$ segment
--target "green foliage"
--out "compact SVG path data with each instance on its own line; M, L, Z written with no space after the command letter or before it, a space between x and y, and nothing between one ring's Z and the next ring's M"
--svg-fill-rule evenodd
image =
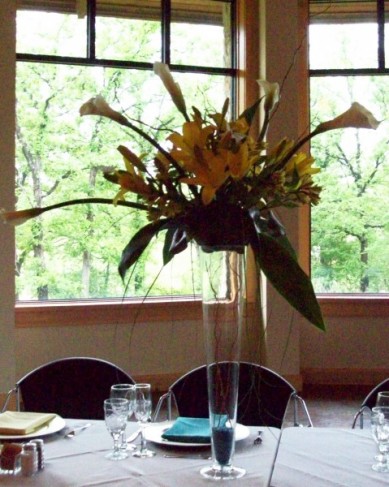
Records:
M387 143L388 137L386 124L382 123L376 132L350 129L342 132L334 132L323 135L313 140L311 151L322 171L315 180L323 187L320 204L312 209L312 276L316 292L343 292L347 293L366 292L376 293L389 291L389 254L388 249L389 231L389 216L385 205L389 195L389 162L387 158ZM380 121L388 118L388 82L386 78L325 78L312 81L312 120L327 120L356 100L369 107Z
M113 199L116 189L103 178L102 170L111 167L123 168L123 161L116 147L122 144L139 154L144 154L146 164L152 149L144 140L129 132L127 136L121 127L99 117L80 118L78 111L81 105L91 97L100 94L116 109L123 112L134 121L141 121L141 128L162 142L168 136L165 126L181 125L182 121L161 84L151 71L58 65L21 62L17 67L17 161L16 184L17 208L43 206L74 198L99 196ZM193 294L195 286L192 275L192 264L194 257L189 248L186 252L187 266L173 264L154 282L161 270L163 246L158 239L147 248L138 262L129 282L123 283L117 271L122 251L133 235L148 222L144 214L127 208L91 205L83 205L47 213L33 222L17 228L16 284L19 299L64 299L144 296L152 289L152 294ZM159 38L159 25L154 22L133 22L125 24L131 31L132 42L119 42L124 33L119 19L101 19L98 50L105 57L151 61L156 55L155 40ZM220 105L225 97L225 77L194 74L178 74L178 79L189 103L200 103L209 108ZM61 31L71 33L72 27L65 15L61 21ZM38 34L46 38L47 46L56 44L56 34ZM203 38L203 51L211 41Z

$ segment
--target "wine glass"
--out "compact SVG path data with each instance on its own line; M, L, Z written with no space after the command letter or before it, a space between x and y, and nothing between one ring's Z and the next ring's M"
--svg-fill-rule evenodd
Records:
M123 398L129 400L129 405L127 421L128 419L129 421L134 411L134 385L122 383L123 384L115 384L111 386L110 395L111 398ZM124 429L121 436L120 447L123 450L136 450L136 445L128 444L126 436Z
M389 472L389 407L372 407L371 421L372 433L374 439L377 444L379 453L376 458L377 462L372 465L372 469L379 472Z
M120 449L120 439L122 434L125 430L127 422L129 407L129 400L122 398L109 398L104 401L104 414L106 426L112 437L114 442L113 451L109 452L105 457L111 460L121 460L127 458L128 454L124 451Z
M134 413L140 427L140 433L141 441L140 448L133 453L133 456L142 458L147 457L151 457L155 455L155 451L149 450L146 446L146 441L144 435L144 430L146 423L150 420L151 416L151 411L152 407L151 402L151 388L150 384L141 383L139 384L135 384L134 389Z
M379 407L389 407L389 391L381 391L379 392L378 392L376 400L376 406Z

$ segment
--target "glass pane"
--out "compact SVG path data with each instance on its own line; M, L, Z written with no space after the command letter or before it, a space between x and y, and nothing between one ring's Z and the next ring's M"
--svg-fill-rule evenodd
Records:
M179 0L172 0L171 49L171 63L176 64L222 67L231 67L231 7L229 3L205 0L190 2Z
M44 206L75 198L97 197L114 198L119 188L103 178L102 171L106 167L125 168L122 158L116 149L119 144L125 145L137 154L145 154L144 163L153 161L154 149L139 136L110 120L92 116L80 118L78 112L80 105L93 96L101 93L114 109L124 113L135 122L141 120L141 127L162 143L169 133L165 127L180 127L183 121L159 80L152 72L29 63L23 62L17 66L17 161L16 188L18 209L34 206ZM121 297L125 294L129 296L143 296L151 289L151 295L182 294L193 294L197 288L194 277L195 253L190 250L173 260L172 266L166 268L154 285L154 280L162 268L162 239L147 248L137 265L126 289L116 270L123 248L137 231L147 223L146 214L132 209L107 205L80 205L50 212L17 228L17 291L19 299L65 299ZM185 96L188 107L194 104L200 109L213 107L220 110L229 86L226 78L217 76L174 74Z
M312 262L312 276L316 292L361 293L377 293L389 291L389 214L387 210L387 202L389 198L389 154L387 148L389 137L388 124L382 123L377 130L351 129L332 131L314 138L311 147L311 152L321 170L315 179L322 188L321 200L317 206L312 208ZM389 77L385 76L373 77L332 77L311 79L311 111L313 128L320 122L328 120L348 109L353 101L357 101L372 111L378 120L386 120L389 115Z
M376 68L378 65L378 61L377 52L378 48L377 23L351 23L349 24L314 24L309 26L309 61L311 69L331 69Z
M96 0L96 58L144 62L153 62L161 59L161 14L160 1L141 2L132 0L123 0L119 2L114 2L107 0Z
M21 53L66 56L85 57L86 53L86 20L77 18L76 12L76 0L72 2L67 2L67 4L74 4L73 8L69 8L63 11L44 11L22 10L17 10L17 52Z

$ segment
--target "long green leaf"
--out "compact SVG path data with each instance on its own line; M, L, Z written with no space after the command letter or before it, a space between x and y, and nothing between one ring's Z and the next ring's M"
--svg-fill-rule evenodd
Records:
M181 226L175 225L169 227L166 233L164 245L163 250L163 261L164 265L168 264L173 258L173 257L187 248L187 236L185 230Z
M147 225L140 229L132 238L123 251L119 265L119 273L123 280L128 269L137 261L152 239L167 222L167 220L159 220L158 222L154 222Z
M286 299L288 303L310 322L321 330L325 330L325 326L321 311L310 279L285 247L283 243L279 242L277 238L265 233L258 233L256 239L253 239L252 244L253 249L257 263L276 290Z

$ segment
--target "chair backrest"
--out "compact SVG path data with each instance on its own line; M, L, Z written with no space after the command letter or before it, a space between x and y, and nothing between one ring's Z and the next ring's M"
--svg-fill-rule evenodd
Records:
M272 370L256 364L245 362L240 362L238 403L237 420L243 425L271 426L280 428L291 396L296 393L295 388L281 376ZM189 372L177 380L170 388L174 395L180 416L193 417L208 417L207 366L203 365Z
M359 410L354 417L352 428L354 428L358 419L360 420L360 428L363 428L363 415L366 410L371 410L375 406L378 392L383 391L389 391L389 377L383 381L374 387L368 394L363 401Z
M111 384L120 383L127 383L134 384L133 379L121 368L105 360L88 357L70 357L50 362L39 367L30 372L16 383L17 391L23 403L24 410L29 411L58 413L61 417L81 419L104 419L103 400L109 397Z

